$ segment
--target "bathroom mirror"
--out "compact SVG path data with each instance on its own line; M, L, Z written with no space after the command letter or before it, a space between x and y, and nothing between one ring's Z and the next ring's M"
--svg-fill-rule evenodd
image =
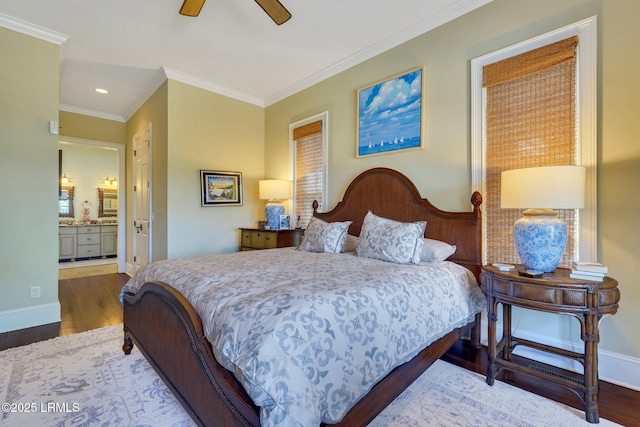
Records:
M98 217L116 217L117 215L118 204L117 195L117 189L98 188L99 198L99 204Z
M59 204L59 217L71 218L75 218L74 207L74 186L64 186L64 185L60 187Z

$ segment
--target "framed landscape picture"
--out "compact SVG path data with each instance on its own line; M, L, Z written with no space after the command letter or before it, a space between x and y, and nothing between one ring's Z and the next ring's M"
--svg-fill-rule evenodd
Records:
M242 205L242 174L239 172L225 172L200 170L201 180L201 206L233 206Z
M404 150L424 148L423 104L425 75L423 67L419 67L394 76L357 90L357 114L356 157L384 154Z

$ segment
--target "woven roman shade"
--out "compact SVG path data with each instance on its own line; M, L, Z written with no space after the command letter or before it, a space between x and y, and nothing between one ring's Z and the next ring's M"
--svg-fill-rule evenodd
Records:
M486 224L486 258L488 263L499 262L516 264L520 262L514 243L513 224L522 214L522 210L500 208L500 175L502 171L526 167L576 164L577 154L576 127L576 49L579 38L573 37L483 67L483 85L486 91L485 127L486 131L486 204L485 208ZM558 216L569 225L569 239L560 267L569 267L576 250L576 223L575 210L558 210Z
M294 182L295 188L295 213L300 217L299 221L299 225L305 228L309 222L313 214L312 204L315 199L323 206L324 166L323 151L322 119L293 129L293 137L295 144L295 178Z

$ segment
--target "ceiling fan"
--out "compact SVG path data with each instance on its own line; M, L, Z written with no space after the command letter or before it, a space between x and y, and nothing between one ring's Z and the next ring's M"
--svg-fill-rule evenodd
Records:
M277 0L255 0L260 6L271 18L279 26L291 18L291 15L287 9ZM180 14L193 17L198 16L204 4L205 0L185 0L180 10Z

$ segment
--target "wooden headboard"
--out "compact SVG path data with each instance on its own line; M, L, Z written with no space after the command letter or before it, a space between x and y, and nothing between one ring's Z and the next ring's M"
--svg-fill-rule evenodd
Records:
M387 168L375 168L363 172L352 181L346 190L342 200L332 210L322 213L316 211L318 205L314 201L314 216L329 222L338 221L354 221L348 230L350 234L358 236L366 213L370 210L376 215L404 222L427 221L425 237L440 240L457 246L457 250L449 259L470 269L478 279L482 265L481 250L481 210L482 196L477 191L471 196L472 212L446 212L435 207L426 199L421 197L415 185L403 173Z

